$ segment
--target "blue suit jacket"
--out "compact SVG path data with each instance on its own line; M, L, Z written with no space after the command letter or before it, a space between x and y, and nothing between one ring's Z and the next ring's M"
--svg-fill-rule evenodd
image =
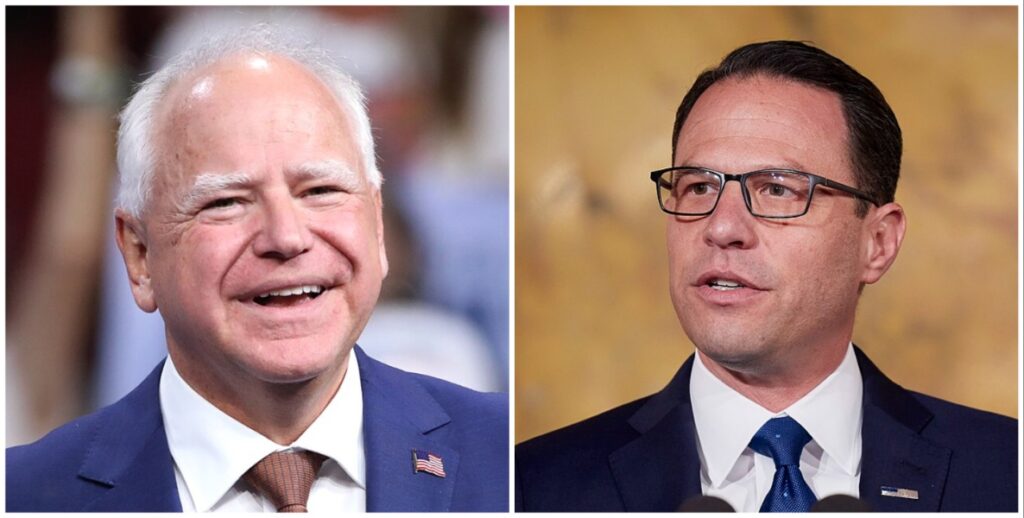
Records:
M689 391L692 355L665 389L653 395L516 446L516 511L674 511L687 499L701 494L700 463ZM855 349L864 384L860 495L875 511L1017 511L1018 466L1017 420L976 410L905 390L885 377L859 349ZM881 496L881 486L918 490L918 500Z
M508 406L505 394L482 394L430 377L403 372L369 358L357 347L363 397L368 511L508 511ZM160 409L158 392L160 365L139 386L119 402L56 429L34 444L7 449L6 468L7 512L30 511L181 511L180 502ZM412 449L426 450L442 457L446 475L443 479L426 473L413 473Z

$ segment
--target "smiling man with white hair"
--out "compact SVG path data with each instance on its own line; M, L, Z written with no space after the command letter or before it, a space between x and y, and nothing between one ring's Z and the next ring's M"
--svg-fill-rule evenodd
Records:
M388 265L384 249L380 186L370 125L359 86L315 49L294 45L263 25L205 43L177 57L143 84L122 113L117 154L121 183L115 215L117 238L137 305L146 312L159 311L165 323L169 358L129 395L113 405L61 427L34 444L7 450L7 511L507 511L507 398L482 394L429 377L406 373L372 360L355 345L375 306Z

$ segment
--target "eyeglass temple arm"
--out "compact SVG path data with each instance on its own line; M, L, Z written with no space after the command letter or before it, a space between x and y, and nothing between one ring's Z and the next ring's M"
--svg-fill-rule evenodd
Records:
M657 171L653 171L650 175L651 180L659 187L669 189L672 187L671 183L665 180L663 176L664 170L659 170Z
M881 205L874 197L865 192L852 187L847 186L843 184L835 182L823 177L819 177L819 182L829 187L846 192L871 203L877 207Z

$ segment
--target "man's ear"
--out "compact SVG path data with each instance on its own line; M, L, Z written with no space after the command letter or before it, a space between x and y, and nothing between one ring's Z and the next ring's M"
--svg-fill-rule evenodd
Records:
M382 198L380 189L377 189L374 196L374 201L376 208L376 218L380 265L382 274L382 279L386 277L388 273L389 265L386 253L384 235L383 215L382 210Z
M121 209L117 209L115 213L116 239L118 247L123 257L127 271L133 296L137 304L143 311L151 313L157 309L152 286L148 262L148 250L141 222Z
M863 268L861 281L866 284L876 283L886 272L894 262L901 246L906 228L906 217L902 207L896 203L888 203L869 212L865 219L863 239L864 243Z

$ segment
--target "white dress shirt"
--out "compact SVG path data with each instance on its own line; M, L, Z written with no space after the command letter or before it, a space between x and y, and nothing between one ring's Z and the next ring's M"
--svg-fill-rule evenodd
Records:
M251 490L240 478L253 465L271 452L295 449L315 451L327 457L312 487L308 503L310 512L365 512L365 459L362 428L363 414L359 371L355 353L350 351L347 371L339 390L321 414L293 444L281 446L222 412L193 390L181 377L169 357L164 365L159 386L161 408L170 452L174 460L175 475L183 512L275 512L273 505L265 498Z
M838 368L805 396L779 413L771 412L733 390L709 371L697 352L693 366L690 384L691 401L698 438L698 450L701 461L701 484L703 494L723 498L738 512L757 512L770 489L775 472L774 460L755 452L747 446L757 430L771 418L788 415L805 428L812 438L803 450L800 461L800 472L818 499L835 494L844 494L858 497L862 446L861 437L863 386L852 343Z

